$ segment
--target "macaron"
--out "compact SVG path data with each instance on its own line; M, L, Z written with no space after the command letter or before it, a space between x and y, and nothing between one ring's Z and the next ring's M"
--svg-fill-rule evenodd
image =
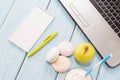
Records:
M46 60L50 63L52 63L56 61L59 56L59 51L57 47L53 47L48 54L47 53Z
M61 43L58 45L58 48L61 55L66 56L71 56L73 53L74 48L72 44L72 43L66 41Z
M67 57L63 56L59 56L57 60L53 63L52 64L52 65L55 70L55 71L60 72L66 72L70 67L70 61Z

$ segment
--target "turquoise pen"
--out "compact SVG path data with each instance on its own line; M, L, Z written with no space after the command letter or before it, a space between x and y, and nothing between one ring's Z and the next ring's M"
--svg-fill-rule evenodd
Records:
M88 76L94 69L100 65L101 65L106 62L106 61L112 57L112 54L108 54L106 57L99 62L92 68L86 72L85 76Z
M28 53L28 57L30 57L34 55L36 53L47 44L54 38L58 35L58 32L56 32L52 34L47 37L40 45L30 52Z

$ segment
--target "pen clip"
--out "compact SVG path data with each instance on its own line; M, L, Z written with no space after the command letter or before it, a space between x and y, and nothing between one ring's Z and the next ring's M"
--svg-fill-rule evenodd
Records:
M44 41L45 41L51 37L54 37L59 33L57 32L54 33L49 35Z
M50 35L43 41L45 41L51 37L51 35Z

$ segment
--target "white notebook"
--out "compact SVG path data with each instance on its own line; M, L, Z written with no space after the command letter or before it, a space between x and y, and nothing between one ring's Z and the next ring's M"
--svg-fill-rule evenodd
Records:
M22 23L12 35L9 40L22 49L27 52L29 51L41 35L46 29L50 23L51 23L54 18L54 17L45 12L39 8L37 7L35 7L25 19Z

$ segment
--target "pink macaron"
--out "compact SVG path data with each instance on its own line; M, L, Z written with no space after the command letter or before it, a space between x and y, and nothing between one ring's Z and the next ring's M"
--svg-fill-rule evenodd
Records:
M64 56L71 56L73 54L74 48L72 44L72 43L66 41L61 43L60 43L58 47L60 54Z
M63 56L59 56L57 60L53 63L52 64L52 65L55 70L55 71L60 72L66 72L70 67L70 61L67 57Z

